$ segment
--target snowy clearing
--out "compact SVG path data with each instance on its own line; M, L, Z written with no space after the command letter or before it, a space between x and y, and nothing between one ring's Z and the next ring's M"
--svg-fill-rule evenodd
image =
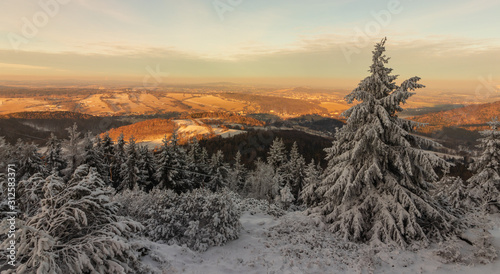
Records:
M196 252L184 247L144 241L137 244L149 246L151 250L148 255L143 257L142 261L159 273L497 273L500 268L500 260L496 259L493 263L487 264L466 265L460 264L446 264L436 255L437 247L432 247L415 252L388 248L372 248L366 245L360 245L342 241L323 229L322 225L314 217L306 216L301 211L289 212L278 218L259 210L249 210L243 213L240 220L243 226L239 239L229 242L224 246L210 248L205 252ZM490 231L494 237L494 247L500 251L500 215L492 217L496 227Z

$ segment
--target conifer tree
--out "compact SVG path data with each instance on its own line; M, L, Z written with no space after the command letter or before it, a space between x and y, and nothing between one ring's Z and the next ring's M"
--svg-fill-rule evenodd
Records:
M18 139L14 150L18 152L17 153L18 162L16 176L18 177L18 181L22 179L26 179L37 173L40 173L44 176L48 174L48 172L43 163L41 154L38 151L38 147L35 143L27 144Z
M242 193L246 190L244 190L247 173L248 172L244 165L241 162L241 154L239 150L238 150L236 154L234 159L235 161L232 168L229 173L230 187L232 190L238 193Z
M115 145L113 150L114 152L113 157L110 168L111 170L111 174L110 178L114 187L117 188L119 187L121 183L123 178L121 177L122 171L122 166L126 160L125 149L126 142L125 142L123 133L121 133L118 138Z
M15 155L11 155L11 147L5 140L3 136L0 136L0 159L7 159L7 157L15 161L16 160L11 158ZM6 167L8 164L6 161L0 161L0 172L1 172L5 171Z
M304 172L305 164L305 160L302 155L298 152L298 147L296 142L294 142L290 151L290 155L289 160L286 166L286 170L288 175L289 175L288 184L290 187L290 191L294 198L294 200L298 200L300 193L304 185L304 179L305 175Z
M208 168L206 165L206 161L202 154L202 150L196 137L188 144L186 159L186 165L188 172L188 178L192 187L193 188L197 188L206 180Z
M43 197L43 191L42 189L45 183L45 179L44 174L40 173L36 173L28 178L28 179L20 181L17 187L17 193L20 202L18 204L19 209L22 214L24 219L33 215L37 212L40 207L39 203Z
M138 159L138 155L135 140L133 136L131 136L127 145L125 153L125 160L121 167L120 176L122 179L118 188L119 191L127 188L131 190L136 186L139 179L139 170L137 165Z
M174 168L174 160L170 152L169 141L166 136L162 139L163 146L162 144L161 150L157 157L156 163L156 167L155 178L157 182L160 189L174 189L177 172Z
M111 168L114 155L114 144L112 140L109 135L109 132L106 132L104 135L100 144L101 145L97 147L100 152L103 156L103 160L102 162L108 178L108 181L110 181L111 174L112 172Z
M267 159L267 163L273 168L274 172L273 180L281 189L285 185L287 181L291 180L291 175L287 171L287 165L288 163L286 153L286 148L284 144L282 139L276 138L273 142L268 153Z
M271 202L274 201L275 197L279 194L280 187L278 183L274 179L276 173L273 170L272 166L258 159L256 162L256 169L250 172L247 181L247 186L246 188L250 190L249 196L258 199L266 199Z
M478 146L482 150L482 154L477 158L475 163L472 168L476 172L473 176L467 180L470 194L476 201L477 205L482 206L486 211L491 213L500 211L500 129L500 122L496 118L487 123L491 126L490 130L481 131L480 134L484 137L478 140L481 142Z
M139 188L145 191L149 191L156 185L154 177L155 172L154 163L154 158L152 154L146 146L139 146L138 153L139 157L137 166L139 171L138 176L138 182Z
M470 193L462 179L459 177L454 177L444 176L439 182L435 190L435 195L439 200L446 205L461 212L467 211L477 206L477 201L475 198L471 197Z
M287 185L281 189L280 192L280 202L282 206L282 208L286 210L287 209L289 208L293 201L295 201L295 198L291 192L291 190L289 186Z
M0 218L7 217L7 212L9 212L8 199L8 182L6 172L7 174L7 168L9 163L6 161L0 161ZM0 136L0 159L7 159L9 156L12 161L17 162L13 157L15 155L11 155L11 148L9 144L5 141L4 137Z
M209 171L210 169L209 176L210 179L209 184L210 189L215 192L220 191L228 185L227 179L228 175L228 169L227 165L223 160L223 154L221 150L219 150L211 156Z
M63 159L61 149L61 143L53 133L51 133L51 135L46 145L47 145L47 149L45 153L45 161L47 165L47 169L52 172L52 171L59 172L66 167L66 163Z
M321 172L320 167L315 165L314 159L312 159L305 169L304 186L300 193L300 198L305 205L309 206L313 206L317 205L320 200L319 196L316 192L321 180L320 175L321 177Z
M281 172L287 162L286 155L286 149L282 139L278 138L276 138L273 142L268 153L267 160L268 164L269 164L275 169L273 170L278 170Z
M188 156L186 152L178 143L178 137L175 131L172 136L170 148L173 161L173 166L177 171L175 182L175 186L174 190L178 193L185 192L193 189L194 183L190 177L188 161Z
M401 104L414 94L409 92L425 86L418 83L420 77L414 77L402 82L401 86L396 85L397 75L391 75L392 69L384 67L389 59L384 55L385 47L385 39L375 45L370 73L346 98L348 104L356 100L360 102L343 113L348 122L335 135L335 140L331 148L326 149L328 164L324 178L315 192L321 197L319 205L312 210L321 213L329 225L329 229L347 240L375 244L384 243L395 244L403 248L409 244L418 241L425 244L434 239L441 240L454 232L456 218L441 207L429 194L429 190L438 177L434 168L447 170L448 164L433 153L422 150L421 147L438 146L435 142L410 134L420 124L399 118L396 113L402 111Z
M199 157L199 162L201 166L202 166L206 173L207 169L208 171L209 159L208 152L206 148L204 146L201 150Z
M93 137L92 133L90 131L85 134L83 141L82 163L90 167L94 167L98 171L102 179L103 177L104 182L108 184L110 180L109 176L109 172L106 168L103 162L104 158L102 153L100 149L96 146L94 146Z
M76 122L70 127L66 128L68 134L68 138L65 142L65 146L67 151L68 165L67 170L64 172L69 176L73 172L80 163L80 150L79 145L81 141L80 135L81 134L78 129Z
M210 181L210 177L208 175L210 171L210 160L207 149L203 147L200 152L198 165L201 171L202 171L200 175L199 178L201 179L200 182L200 186L205 187L208 183ZM205 176L201 175L202 174L206 175Z

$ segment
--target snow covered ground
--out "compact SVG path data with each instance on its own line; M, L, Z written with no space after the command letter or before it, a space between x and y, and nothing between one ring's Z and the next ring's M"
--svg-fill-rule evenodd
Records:
M203 123L200 119L195 120L191 119L184 119L182 120L174 120L177 128L178 126L177 133L186 139L186 137L193 138L199 135L208 135L212 133L217 136L221 136L223 138L228 138L240 134L247 132L243 130L231 129L227 129L223 128L213 125L207 125ZM145 140L138 143L145 145L149 148L152 149L156 147L160 147L162 144L163 137L157 139L149 140Z
M246 210L241 217L241 222L243 226L239 239L230 242L225 246L209 248L205 253L195 252L185 247L149 242L143 243L150 247L150 253L143 257L143 261L159 273L476 273L500 273L500 260L496 259L493 263L470 265L444 263L442 258L436 255L437 247L432 247L416 252L385 248L372 248L339 240L323 229L322 224L313 217L306 216L301 212L289 212L279 218L268 214L263 210ZM500 215L493 218L496 225L491 232L494 237L495 249L500 250L500 231L499 227Z
M224 129L214 125L210 125L204 124L201 119L196 119L196 121L192 119L185 119L183 120L174 120L178 129L177 133L186 136L190 136L195 137L193 136L200 135L209 134L213 132L216 135L221 136L225 138L231 137L238 134L244 133L246 131L231 129Z

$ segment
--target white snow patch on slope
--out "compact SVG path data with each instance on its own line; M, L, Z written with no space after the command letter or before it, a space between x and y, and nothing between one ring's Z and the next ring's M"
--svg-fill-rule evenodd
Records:
M199 253L177 245L168 245L159 243L145 242L151 249L149 255L145 256L142 261L160 273L299 273L465 273L478 274L499 273L500 265L500 260L496 259L492 264L480 265L445 264L436 253L436 247L421 250L417 252L386 248L378 248L346 242L335 237L325 229L324 225L317 218L305 215L301 212L290 212L279 218L268 215L263 210L254 208L243 213L241 220L243 227L239 239L232 241L221 247L211 247L205 252ZM500 251L500 230L498 226L490 231L495 238L494 246Z

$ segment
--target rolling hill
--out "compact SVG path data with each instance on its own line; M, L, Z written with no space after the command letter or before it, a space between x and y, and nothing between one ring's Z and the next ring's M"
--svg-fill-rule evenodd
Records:
M132 124L111 129L108 131L109 135L112 139L116 141L118 139L119 135L123 133L125 141L127 140L133 135L136 141L138 142L156 139L160 139L167 135L167 137L171 135L175 128L175 124L173 120L167 119L151 119L149 120L143 121Z
M407 119L423 123L428 123L429 125L420 130L424 132L432 132L438 130L440 130L445 127L459 127L470 130L484 129L486 127L485 123L489 121L494 117L500 117L500 101L483 104L471 105L450 110L431 113L410 117Z
M170 138L175 131L178 136L179 143L183 144L195 137L200 140L210 138L217 136L228 137L245 132L242 130L250 126L262 126L263 123L252 118L232 115L226 115L221 113L220 115L205 115L201 114L175 119L152 119L135 123L128 125L111 129L108 132L111 138L116 141L122 132L126 141L133 135L137 143L144 143L151 146L161 145L161 140L165 137Z

